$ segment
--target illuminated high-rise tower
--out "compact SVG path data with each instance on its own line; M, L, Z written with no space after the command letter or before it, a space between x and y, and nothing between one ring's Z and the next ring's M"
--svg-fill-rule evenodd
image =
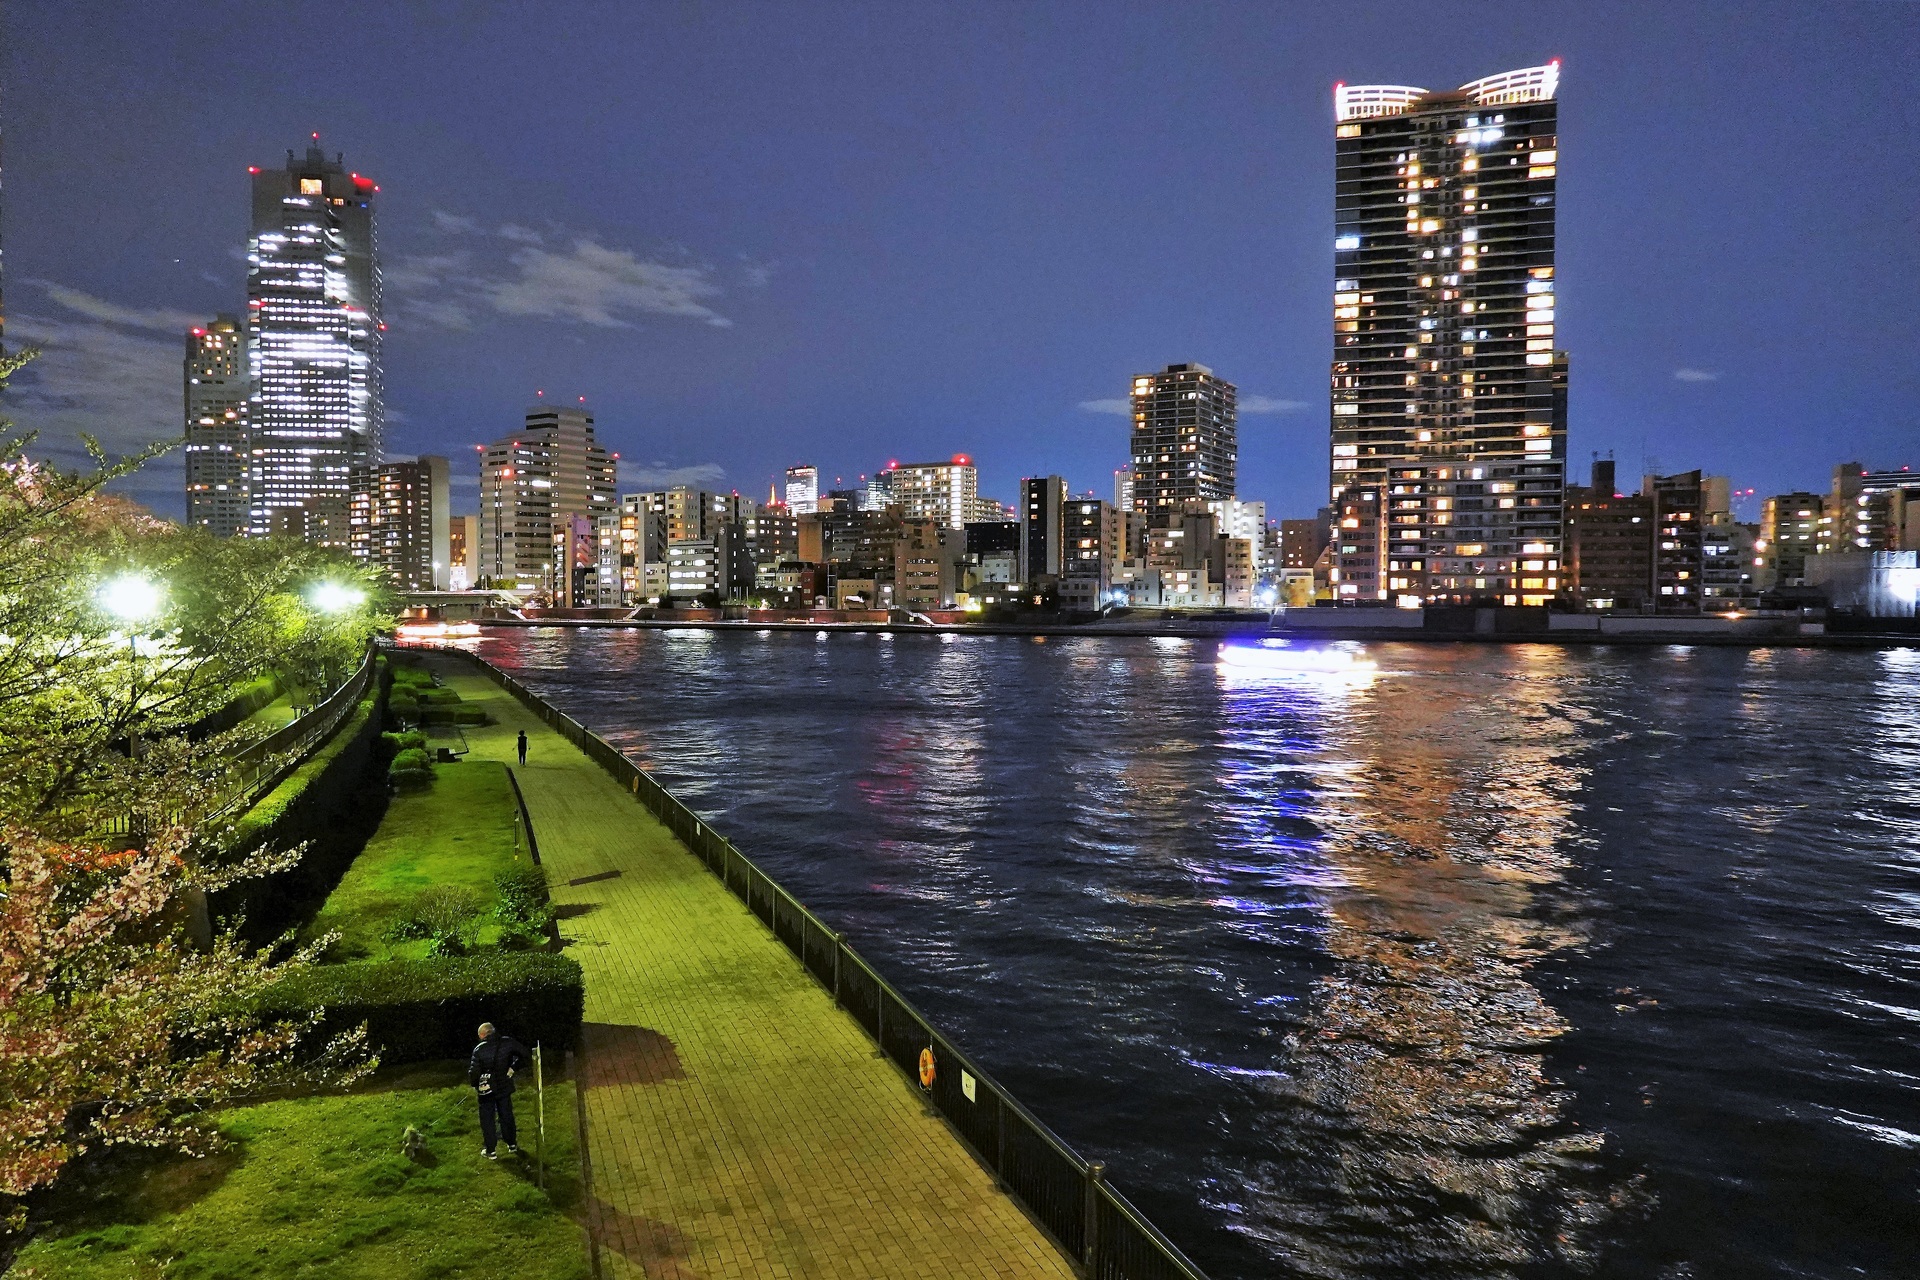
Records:
M247 334L251 377L250 424L252 439L249 533L291 532L328 545L348 547L348 512L354 491L370 491L381 456L381 287L375 247L374 198L378 189L368 177L346 171L341 156L325 157L316 135L302 160L289 151L285 169L252 169L252 231L249 247Z
M1558 62L1487 77L1448 92L1404 86L1337 86L1334 335L1331 375L1331 488L1336 507L1347 488L1376 491L1384 507L1377 576L1363 588L1353 581L1335 585L1341 599L1545 604L1563 587L1561 532L1566 424L1566 358L1556 347L1555 214Z
M1237 389L1200 363L1169 364L1163 372L1139 375L1132 379L1130 401L1131 419L1132 509L1144 514L1152 527L1161 527L1193 503L1234 498L1237 472Z
M221 314L207 325L194 327L187 335L183 368L185 400L185 467L187 523L223 538L247 532L249 517L249 477L251 446L248 418L250 387L244 326L233 315Z

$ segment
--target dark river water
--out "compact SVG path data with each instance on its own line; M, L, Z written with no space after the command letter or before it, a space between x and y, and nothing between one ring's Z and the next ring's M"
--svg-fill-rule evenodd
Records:
M1372 645L1372 680L1241 674L1219 666L1210 641L543 630L489 634L480 650L620 746L838 927L915 1001L1217 1277L1914 1277L1920 1264L1920 652Z

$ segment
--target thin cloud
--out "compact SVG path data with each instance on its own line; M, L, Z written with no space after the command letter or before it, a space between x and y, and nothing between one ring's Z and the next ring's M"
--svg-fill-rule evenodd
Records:
M1077 405L1081 411L1126 416L1131 416L1131 406L1129 400L1116 398L1084 400Z
M1713 371L1690 367L1683 367L1675 370L1673 376L1675 380L1691 383L1700 383L1717 381L1720 375L1717 371Z
M631 491L664 489L680 485L703 487L717 486L724 481L727 472L716 462L679 467L671 467L662 462L641 466L623 461L619 467L619 482L623 489Z
M390 261L384 276L398 319L453 330L472 329L482 314L559 320L599 328L631 328L640 316L662 316L694 320L715 327L729 327L733 322L710 305L724 293L711 268L698 262L663 262L553 226L541 231L511 222L489 230L472 217L435 211L435 228L462 239L461 247L448 252L398 257Z
M210 317L164 308L135 308L112 302L79 290L47 280L30 280L25 283L39 287L57 305L93 320L108 324L138 329L184 334L187 329L204 323Z
M641 260L631 251L608 248L590 239L576 239L570 252L558 253L531 247L512 256L520 278L491 285L486 291L495 309L505 314L569 320L598 327L631 328L627 315L656 314L695 319L716 327L730 326L732 321L710 309L703 300L720 294L704 268L668 265Z
M1310 402L1301 400L1283 399L1257 395L1252 395L1238 399L1238 412L1245 414L1287 414L1296 412L1310 407Z
M4 414L18 429L38 433L30 452L68 467L87 465L82 435L95 437L111 456L131 454L159 440L176 439L184 433L181 343L108 324L17 313L9 318L8 337L20 345L40 347L42 355L15 374L4 396ZM124 493L166 515L178 516L184 508L184 455L176 449L112 485L114 491Z

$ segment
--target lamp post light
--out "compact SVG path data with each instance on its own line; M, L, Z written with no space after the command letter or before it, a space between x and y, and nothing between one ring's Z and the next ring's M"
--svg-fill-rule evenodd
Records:
M130 651L128 752L130 757L137 753L137 736L130 725L137 711L139 698L138 627L159 617L164 601L164 590L158 582L138 572L127 572L107 580L96 590L96 600L104 611L125 625Z
M346 613L358 607L365 602L366 594L363 590L333 582L321 582L310 589L308 596L309 603L322 614L335 615Z

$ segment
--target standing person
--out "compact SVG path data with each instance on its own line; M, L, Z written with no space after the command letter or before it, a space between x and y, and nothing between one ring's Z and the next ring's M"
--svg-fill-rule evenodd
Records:
M520 730L517 737L517 751L519 764L524 767L527 761L528 745L528 739L525 730Z
M514 1076L529 1062L527 1052L516 1040L498 1034L491 1022L481 1024L478 1030L480 1040L469 1061L469 1084L477 1090L485 1158L496 1159L497 1137L504 1137L509 1152L518 1156L517 1131L511 1100Z

